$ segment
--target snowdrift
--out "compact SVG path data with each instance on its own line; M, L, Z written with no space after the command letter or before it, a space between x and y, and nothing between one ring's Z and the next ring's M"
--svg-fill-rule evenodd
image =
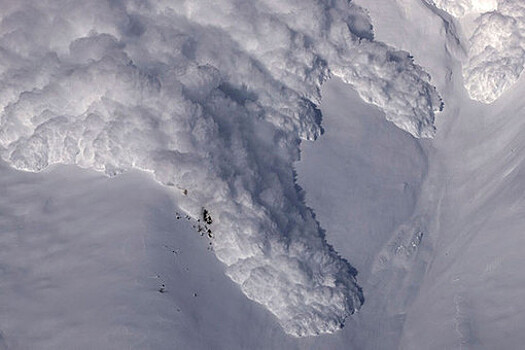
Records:
M213 222L209 224L217 258L228 266L227 272L249 298L263 305L275 315L287 333L300 336L334 332L361 304L364 297L356 282L354 269L327 244L320 228L295 185L293 162L299 159L299 139L313 140L320 134L319 87L332 74L354 87L363 99L382 108L388 120L417 137L431 137L434 132L434 114L442 108L441 101L427 74L407 54L373 40L372 26L364 10L345 1L202 1L40 1L3 1L0 34L0 156L16 169L37 172L59 162L94 169L112 176L133 168L151 172L156 180L173 188L181 207L197 219L205 207Z

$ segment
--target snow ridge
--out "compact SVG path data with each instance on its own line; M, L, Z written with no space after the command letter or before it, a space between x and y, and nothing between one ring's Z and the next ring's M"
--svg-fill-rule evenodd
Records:
M227 265L227 274L249 298L263 305L275 315L287 333L297 336L331 333L343 326L346 317L358 309L364 298L356 282L354 269L327 244L317 222L296 187L293 162L299 159L300 138L312 140L320 135L319 115L320 85L333 73L354 87L363 99L384 109L387 119L417 137L432 137L435 113L443 107L429 76L406 54L374 41L371 24L364 10L345 1L260 0L248 2L229 0L211 2L197 1L43 1L4 1L0 29L0 156L18 170L39 171L57 163L72 164L101 171L112 176L135 167L152 173L156 180L174 188L180 206L193 217L201 217L203 207L211 214L216 257Z

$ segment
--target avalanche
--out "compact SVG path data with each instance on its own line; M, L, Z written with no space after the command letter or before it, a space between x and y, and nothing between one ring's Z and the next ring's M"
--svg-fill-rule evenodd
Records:
M298 160L300 139L314 140L321 134L319 105L321 84L331 76L339 76L366 101L382 108L388 120L417 137L434 136L434 114L442 109L441 99L423 69L414 63L410 55L374 40L370 21L364 9L342 0L326 1L185 1L3 1L0 35L0 156L19 170L38 172L54 164L74 164L113 176L134 168L150 172L157 181L173 188L180 206L190 215L198 219L204 207L212 215L216 257L227 265L227 274L249 298L267 307L277 318L287 333L298 336L335 332L361 304L364 296L355 279L355 271L325 240L322 231L295 185L293 162Z

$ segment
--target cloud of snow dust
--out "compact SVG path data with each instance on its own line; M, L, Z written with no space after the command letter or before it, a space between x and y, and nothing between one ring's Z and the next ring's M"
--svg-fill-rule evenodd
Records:
M462 17L469 14L474 13L479 13L491 11L496 9L498 0L425 0L429 3L443 10L456 17Z
M156 180L175 189L181 206L193 217L200 217L203 206L211 213L216 256L227 265L227 274L249 298L267 307L277 318L287 333L297 336L334 332L344 324L345 318L359 308L363 298L352 267L327 244L318 225L295 186L293 162L298 160L300 139L315 139L320 133L319 116L320 84L334 74L355 88L362 98L384 109L386 118L417 137L432 137L434 114L442 104L426 73L407 54L375 41L366 12L344 0L260 0L248 1L158 0L124 0L60 1L0 0L2 9L0 33L0 157L19 170L40 171L55 163L73 164L114 175L135 167L152 173Z
M525 2L521 0L426 0L434 5L459 18L469 14L476 16L473 32L469 39L468 48L468 57L463 66L464 84L471 98L484 103L491 103L496 100L516 82L522 73L525 65Z
M525 65L525 2L517 0L500 1L496 11L484 13L477 20L477 26L470 40L469 58L463 68L463 74L466 88L472 98L485 103L490 103L496 100L516 82L522 73Z

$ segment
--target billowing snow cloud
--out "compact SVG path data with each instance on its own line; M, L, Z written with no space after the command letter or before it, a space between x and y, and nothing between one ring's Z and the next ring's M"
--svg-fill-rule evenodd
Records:
M211 213L216 257L227 265L227 273L249 298L267 307L278 319L287 333L300 336L334 332L363 301L352 267L327 244L320 229L295 186L293 162L299 159L299 139L315 139L320 133L319 116L320 84L331 75L337 75L356 89L362 98L384 109L387 118L416 137L432 137L434 114L442 104L426 73L412 61L409 55L374 41L370 22L363 10L345 1L282 0L222 1L181 0L161 1L118 0L62 1L2 0L2 17L0 28L0 156L15 168L37 172L57 163L73 164L114 175L135 167L152 173L158 181L173 188L181 206L193 217L201 217L203 207Z
M462 0L458 1L446 0L427 0L427 1L459 18L469 14L477 14L474 31L469 39L468 48L468 57L463 66L464 84L471 98L484 103L491 103L496 100L517 81L523 71L525 64L525 2L521 0Z
M466 88L472 98L485 103L491 103L497 99L517 81L523 71L525 63L525 2L518 0L500 1L497 11L482 14L477 20L477 27L470 40L470 47L469 58L463 68L463 74Z
M456 17L462 17L471 13L479 13L491 11L496 9L498 0L425 0L429 3L447 12Z

